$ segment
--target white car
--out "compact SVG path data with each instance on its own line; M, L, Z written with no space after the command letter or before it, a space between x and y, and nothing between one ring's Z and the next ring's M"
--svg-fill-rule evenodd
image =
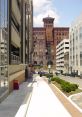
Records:
M62 73L59 71L55 71L55 75L56 73L57 75Z

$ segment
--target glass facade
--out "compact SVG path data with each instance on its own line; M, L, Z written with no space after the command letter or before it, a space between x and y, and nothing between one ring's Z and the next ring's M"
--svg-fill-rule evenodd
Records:
M8 30L7 23L8 25L7 21L8 17L7 19L7 13L8 15L7 10L8 12L7 8L7 4L8 0L0 0L0 97L3 93L4 92L8 89L8 56L7 51L8 53L7 49L8 51L8 44L7 46L8 42Z

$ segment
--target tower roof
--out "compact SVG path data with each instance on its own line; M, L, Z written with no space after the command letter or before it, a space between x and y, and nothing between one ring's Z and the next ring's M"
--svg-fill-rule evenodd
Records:
M54 21L54 18L48 16L48 17L43 18L43 20L44 22L48 20L50 20Z

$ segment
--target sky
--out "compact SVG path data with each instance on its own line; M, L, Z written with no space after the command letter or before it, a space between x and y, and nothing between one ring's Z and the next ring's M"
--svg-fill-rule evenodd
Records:
M82 14L82 0L33 0L34 18L34 27L44 26L43 25L42 19L45 17L49 16L55 18L54 25L54 26L58 26L62 27L60 26L66 27L64 26L69 27L74 20L75 19L81 14Z
M0 27L4 27L7 26L7 0L0 0Z

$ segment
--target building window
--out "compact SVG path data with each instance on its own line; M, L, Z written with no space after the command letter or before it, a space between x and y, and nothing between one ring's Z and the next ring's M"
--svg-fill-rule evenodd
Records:
M82 60L80 60L80 64L82 67Z
M65 44L69 44L69 42L65 42Z
M80 27L79 30L79 38L82 39L82 27Z
M69 49L69 47L65 47L65 49Z
M76 55L76 65L78 65L78 55Z
M82 52L80 52L80 64L82 67Z

